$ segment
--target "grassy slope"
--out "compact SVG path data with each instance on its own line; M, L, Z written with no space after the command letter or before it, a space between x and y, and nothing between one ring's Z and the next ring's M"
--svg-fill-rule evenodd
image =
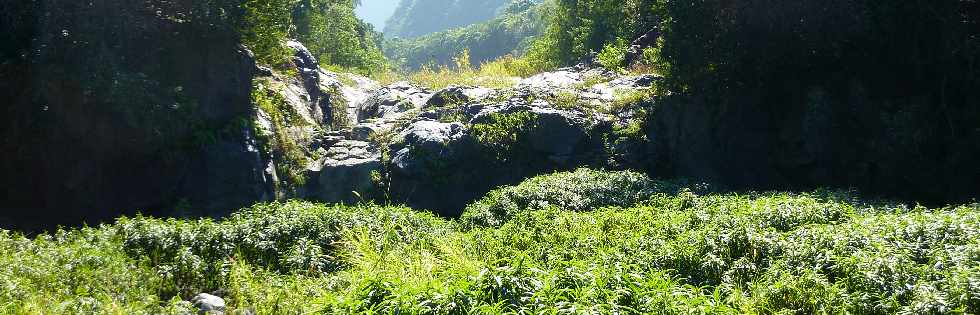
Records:
M638 183L634 174L580 172L543 177L517 188L504 188L470 208L468 217L501 204L535 205L534 210L509 208L505 223L470 228L401 207L359 206L327 206L303 202L257 205L221 222L129 218L112 225L61 232L29 239L10 233L0 233L0 313L175 312L187 305L179 300L199 292L221 288L231 308L252 309L261 314L317 311L329 313L498 313L524 310L536 313L612 312L631 313L809 313L980 312L980 209L977 205L938 209L861 205L844 194L824 193L695 194L687 190L641 189L661 186ZM635 206L619 207L623 199L602 187L561 190L554 187L569 186L569 178L628 184L650 197ZM575 211L556 209L554 205L574 205Z

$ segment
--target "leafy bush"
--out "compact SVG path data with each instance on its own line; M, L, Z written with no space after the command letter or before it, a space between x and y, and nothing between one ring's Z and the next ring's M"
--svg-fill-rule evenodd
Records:
M505 187L492 191L485 197L467 207L460 220L468 226L499 226L525 210L553 207L574 211L590 210L611 206L630 206L649 197L655 192L665 188L663 184L652 181L646 175L630 171L614 172L603 172L583 168L572 172L565 172L531 178L516 186Z
M597 56L599 63L605 68L613 70L623 70L626 59L626 54L630 44L625 40L621 38L619 38L607 44L604 47Z
M87 228L73 231L62 231L38 236L32 239L0 230L0 301L0 313L8 314L75 313L95 313L112 311L118 313L163 313L167 312L156 289L163 279L149 268L129 258L120 245L119 240L111 230Z
M358 19L354 13L355 0L315 0L309 1L287 0L247 0L241 5L245 12L243 25L240 31L243 41L255 54L258 62L282 68L288 62L291 52L285 45L286 40L291 37L296 38L303 42L324 66L333 66L365 74L382 71L388 66L379 46L382 37L368 24Z

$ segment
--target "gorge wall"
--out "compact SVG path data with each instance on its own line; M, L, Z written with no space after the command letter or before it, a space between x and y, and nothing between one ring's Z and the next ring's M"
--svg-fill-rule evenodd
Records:
M231 1L95 1L41 0L5 2L1 27L14 45L5 47L0 64L0 98L4 99L0 124L0 149L6 154L0 161L0 223L14 222L21 227L32 228L84 222L95 223L139 210L152 214L167 214L177 208L198 209L199 214L225 213L258 200L272 199L271 184L262 171L264 164L248 127L249 117L254 115L250 101L251 81L255 65L247 50L239 45L233 22L237 5Z

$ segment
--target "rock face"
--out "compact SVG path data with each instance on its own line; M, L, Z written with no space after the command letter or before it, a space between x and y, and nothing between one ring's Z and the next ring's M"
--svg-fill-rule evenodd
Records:
M891 112L887 106L858 92L862 88L854 87L854 94L832 96L822 87L814 86L803 100L775 105L741 99L740 103L721 106L699 97L671 97L660 103L654 115L655 119L647 131L661 155L650 163L658 174L701 179L718 184L745 189L795 189L806 190L822 187L857 188L862 194L883 196L887 198L942 205L952 202L966 202L977 197L980 180L980 168L962 163L980 158L980 146L968 136L944 144L943 135L929 136L926 116L935 121L943 121L924 98L906 100L914 110Z
M152 10L143 2L112 0L95 2L45 1L23 8L19 19L0 18L3 30L17 30L18 35L4 46L0 62L0 94L5 104L0 111L0 150L7 152L0 161L1 215L15 225L11 227L28 229L49 227L58 224L96 223L140 210L147 214L164 215L195 208L195 214L221 214L258 201L272 198L271 179L266 176L264 158L259 152L253 135L240 122L254 116L250 102L251 81L256 67L248 51L239 45L233 27L216 16L185 15L180 20L181 4L156 1Z
M554 73L547 73L531 78L511 89L493 90L468 87L451 87L435 92L428 100L425 109L402 128L395 142L390 145L389 185L394 201L452 216L458 215L465 205L495 187L518 182L528 177L554 171L571 169L579 166L630 167L639 168L639 164L624 165L642 160L646 147L634 152L638 157L617 160L624 163L612 164L614 149L609 149L609 145L626 145L614 131L614 126L624 126L638 118L627 114L601 113L602 104L614 101L613 90L640 90L649 86L649 78L632 77L588 87L583 86L586 78L604 73L597 70L564 69ZM553 98L560 92L575 96L583 102L575 106L560 104ZM605 89L611 96L603 97L595 89Z
M332 146L327 152L323 160L317 162L318 166L312 169L316 182L310 185L308 197L329 202L337 202L352 203L370 200L377 197L378 191L373 174L381 170L381 156L368 142L343 140Z
M389 86L383 87L374 93L365 101L358 106L357 113L358 122L373 118L390 119L398 118L407 111L422 108L426 100L431 95L425 89L414 86L406 82L400 82Z

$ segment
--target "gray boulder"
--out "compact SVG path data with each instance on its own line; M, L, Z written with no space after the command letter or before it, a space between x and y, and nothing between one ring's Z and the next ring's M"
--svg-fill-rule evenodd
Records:
M586 132L585 119L577 116L572 112L547 108L533 107L531 111L537 118L537 125L533 132L527 135L530 146L533 150L547 154L551 158L557 161L565 161L574 153L577 147L587 136Z
M327 160L322 168L318 179L319 188L316 194L316 198L325 202L337 202L354 203L359 201L363 198L371 198L377 189L372 179L372 173L381 170L381 160L375 157L359 159L335 160Z
M337 143L326 152L323 160L318 169L311 170L315 175L316 182L308 188L310 197L325 202L335 202L354 203L362 200L361 198L369 199L376 193L376 187L372 177L372 173L381 170L381 156L367 142L345 140Z
M517 102L506 103L493 106L482 107L480 111L469 123L476 124L488 123L494 114L512 114L520 112L529 112L535 115L535 127L523 135L527 141L530 150L543 154L556 162L565 162L573 155L581 143L588 138L587 130L590 124L590 119L580 112L550 108L549 104L540 101L527 105Z
M222 298L206 293L200 293L191 300L194 306L198 308L200 314L219 315L224 313L226 307L225 302Z
M357 106L357 118L358 122L374 118L395 119L399 118L405 113L414 109L421 109L424 105L426 101L432 95L427 90L410 84L406 82L399 82L379 89L373 93L362 103Z
M392 162L397 171L408 176L415 176L427 173L429 168L443 166L453 159L458 150L456 146L467 134L466 127L460 123L444 123L433 121L420 121L412 124L399 136L404 140L392 147L396 150Z
M556 71L538 74L525 79L520 82L519 87L526 87L536 89L543 89L566 88L581 84L585 82L585 79L582 73L574 70L575 69L560 69Z

